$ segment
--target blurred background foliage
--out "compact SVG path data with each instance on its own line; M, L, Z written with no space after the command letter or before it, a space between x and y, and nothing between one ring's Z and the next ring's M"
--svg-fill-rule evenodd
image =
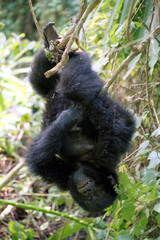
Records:
M148 41L144 50L130 62L117 78L109 89L109 95L134 112L137 122L137 128L130 151L124 156L118 170L120 184L118 200L102 214L88 214L73 202L68 193L59 193L55 187L46 184L29 174L26 167L21 168L18 174L12 178L8 185L3 186L0 194L1 198L14 200L35 206L53 209L85 219L90 223L98 224L101 228L93 231L90 227L86 228L72 221L67 221L58 216L45 215L41 212L33 212L8 206L0 205L1 212L0 217L0 239L76 239L141 240L160 239L160 175L159 171L160 155L160 34L157 37ZM0 183L25 155L27 148L40 129L41 117L44 107L44 101L33 92L27 78L29 67L35 53L42 43L35 27L29 8L28 1L22 0L12 1L6 0L0 2L1 11L0 30ZM95 68L106 82L132 51L126 35L127 20L132 1L128 0L103 0L98 6L88 17L79 36L80 44L84 47L91 57ZM57 31L63 35L67 32L79 10L79 0L45 0L37 1L33 0L34 9L41 28L49 21L55 21ZM136 45L144 40L150 32L154 31L159 24L158 0L137 0L132 11L129 30L129 34L132 45Z
M2 22L3 24L0 29L5 31L7 37L9 37L12 31L17 34L24 32L27 38L31 40L40 39L36 29L31 13L28 3L29 2L24 0L20 0L14 1L8 0L6 1L1 1L1 5L2 12L1 10ZM71 20L78 13L79 7L79 0L71 0L73 1L68 0L62 1L64 0L45 0L39 1L33 0L32 2L37 19L41 26L44 26L47 22L51 21L55 21L58 31L62 30Z

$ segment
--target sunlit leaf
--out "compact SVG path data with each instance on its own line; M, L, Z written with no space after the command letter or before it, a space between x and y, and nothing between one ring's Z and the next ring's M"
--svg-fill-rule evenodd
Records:
M139 54L130 62L128 66L128 70L124 77L124 81L125 80L135 67L137 62L139 61L141 54L142 53Z
M4 34L5 33L0 32L0 50L3 46L4 48L4 44L6 43L6 38Z
M132 221L133 216L134 218L135 212L135 206L133 205L134 203L134 201L125 201L122 207L122 216L125 220L130 221Z
M6 72L5 73L1 72L0 73L0 77L4 79L4 80L10 84L11 84L10 87L10 91L13 91L16 95L17 96L23 97L22 98L22 100L25 96L25 98L27 97L27 93L26 89L23 84L23 82L18 79L18 78L13 75L12 74L10 70L6 68L2 70Z
M160 135L160 127L159 127L154 131L153 132L151 135L153 138L153 136L156 137L159 135Z
M159 213L160 213L160 203L159 203L154 206L154 210Z
M44 222L40 227L41 231L43 231L48 228L49 224L49 222Z
M0 96L0 112L4 111L5 109L5 103L3 102L5 102L3 97L1 93Z
M154 39L152 39L150 43L150 48L149 55L150 59L149 62L150 70L150 74L154 73L153 72L154 67L159 58L159 54L158 56L160 49L160 48L157 41Z
M132 239L129 234L126 230L121 230L117 235L116 240L131 240Z
M143 216L143 217L135 222L134 227L134 233L137 237L141 235L143 233L146 226L148 222L147 216Z
M146 151L147 146L148 147L150 143L149 140L147 140L141 143L139 148L140 148L137 154L136 153L136 157L141 155L145 153Z
M55 240L59 239L59 236L60 238L62 231L63 233L61 239L65 239L70 235L74 234L77 230L78 231L83 228L83 226L75 222L69 221L71 222L69 222L65 225L65 229L63 225L60 229L59 227L59 229L55 234L48 239L49 240Z
M120 2L121 2L123 1L119 0L117 1L116 2L116 3L112 11L111 15L109 19L105 33L104 40L104 46L103 53L105 54L107 46L107 42L109 37L109 31L113 23L114 18L116 14L117 9L119 6ZM105 56L104 54L103 58Z
M148 158L150 161L148 168L155 168L160 162L160 153L156 151L152 151L149 155Z
M132 2L133 1L128 0L124 0L126 1L123 1L123 5L122 9L120 13L120 23L119 21L120 25L121 25L125 19L128 14L129 8Z

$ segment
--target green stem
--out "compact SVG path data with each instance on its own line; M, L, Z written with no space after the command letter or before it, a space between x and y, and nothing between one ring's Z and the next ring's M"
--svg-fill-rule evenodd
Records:
M72 216L66 214L61 212L50 210L46 210L48 209L38 207L25 204L13 202L14 201L3 200L5 199L0 199L0 203L3 204L5 204L10 205L15 207L24 209L29 210L33 210L45 213L46 214L50 214L62 217L63 218L70 219L68 220L74 221L88 228L88 227L92 229L93 230L100 229L104 229L102 228L101 227L96 225L96 226L85 221Z

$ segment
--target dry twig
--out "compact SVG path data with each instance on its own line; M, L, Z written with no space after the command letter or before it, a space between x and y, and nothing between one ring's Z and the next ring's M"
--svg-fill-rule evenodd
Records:
M24 160L22 160L7 174L0 182L0 189L1 189L7 185L14 177L25 164Z
M33 18L38 31L42 39L44 40L44 37L42 33L37 20L35 15L33 7L32 2L33 1L29 0L29 4Z
M126 34L128 42L130 42L129 30L130 22L131 17L135 2L135 0L132 0L131 6L129 10L129 14L128 15L126 29ZM131 48L133 51L133 47L131 44Z

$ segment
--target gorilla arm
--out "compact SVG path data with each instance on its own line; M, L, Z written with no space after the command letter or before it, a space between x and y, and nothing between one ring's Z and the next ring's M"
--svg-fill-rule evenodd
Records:
M31 144L26 160L28 164L31 171L37 175L41 176L45 180L51 183L57 183L58 187L64 190L67 190L68 177L70 173L70 166L66 165L61 156L61 149L66 138L70 131L80 119L80 115L78 111L74 109L63 110L59 116L50 126L40 133L33 143Z

